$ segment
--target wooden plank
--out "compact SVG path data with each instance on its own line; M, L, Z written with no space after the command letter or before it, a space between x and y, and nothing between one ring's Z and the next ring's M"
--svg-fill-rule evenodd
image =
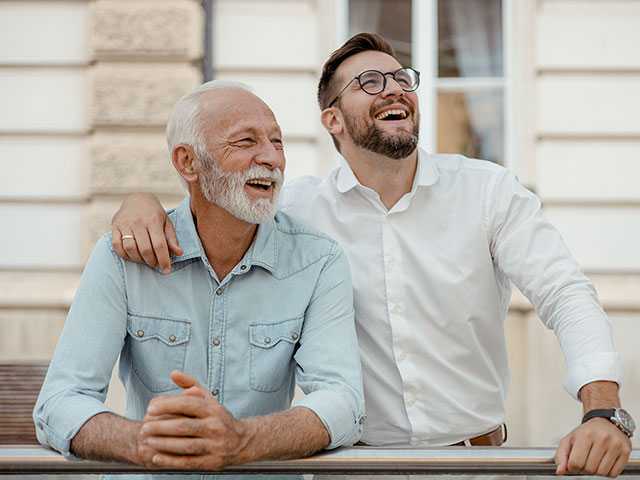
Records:
M37 444L34 426L32 420L32 412L48 367L48 362L27 363L0 363L0 445L12 444L17 442L27 444Z

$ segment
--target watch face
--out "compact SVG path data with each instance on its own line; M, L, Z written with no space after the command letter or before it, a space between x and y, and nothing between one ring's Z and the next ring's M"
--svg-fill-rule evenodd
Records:
M631 433L633 433L636 427L635 423L632 417L626 410L622 409L616 409L616 416L622 426Z

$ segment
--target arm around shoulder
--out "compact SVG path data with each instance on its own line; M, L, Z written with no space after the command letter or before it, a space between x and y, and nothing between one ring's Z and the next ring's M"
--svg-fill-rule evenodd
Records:
M152 267L160 266L165 273L169 272L171 267L170 254L182 255L182 250L177 241L175 230L164 209L155 195L148 193L137 193L128 196L112 219L112 239L114 251L122 258L139 263L145 263Z

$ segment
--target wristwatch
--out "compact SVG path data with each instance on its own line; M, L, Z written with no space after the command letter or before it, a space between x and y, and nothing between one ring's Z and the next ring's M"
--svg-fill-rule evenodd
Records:
M604 418L610 421L626 435L630 438L632 437L636 427L635 423L631 415L625 410L621 408L615 408L611 409L597 409L587 412L582 419L582 424L593 418Z

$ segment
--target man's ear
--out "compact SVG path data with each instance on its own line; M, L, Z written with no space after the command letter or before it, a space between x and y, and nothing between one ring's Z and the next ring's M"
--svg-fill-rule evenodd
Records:
M336 108L327 108L321 112L321 121L326 130L332 135L338 135L342 133L344 129L344 119L340 110Z
M172 162L174 167L183 178L189 183L197 181L198 177L195 152L190 145L180 144L175 146L172 153Z

